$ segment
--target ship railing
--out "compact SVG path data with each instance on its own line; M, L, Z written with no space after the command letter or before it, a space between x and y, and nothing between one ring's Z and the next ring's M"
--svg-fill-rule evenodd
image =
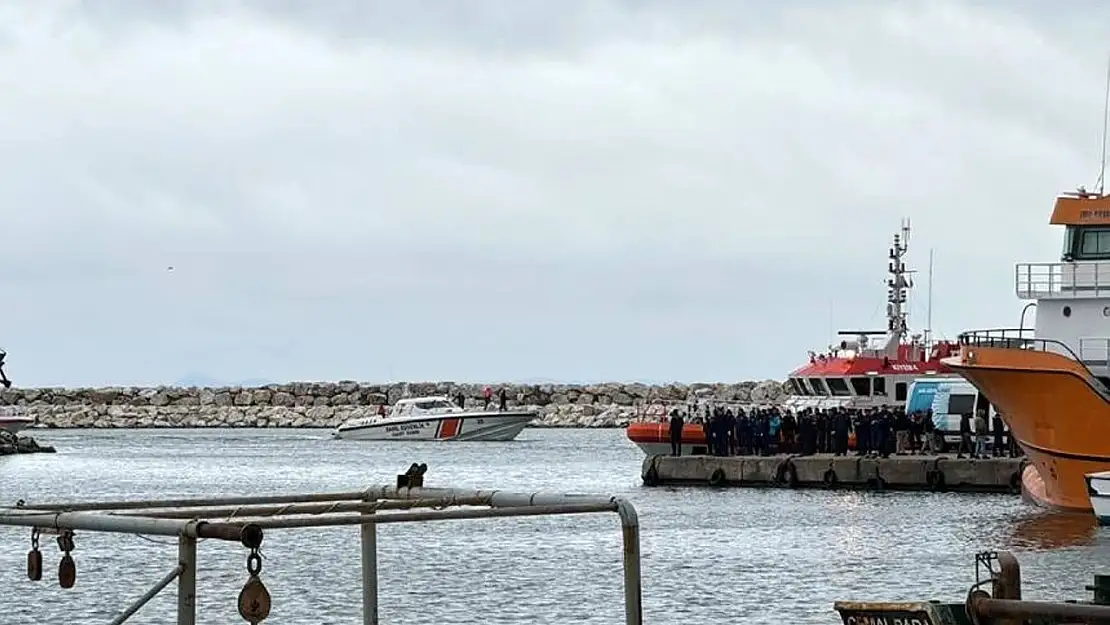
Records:
M37 551L38 534L58 534L59 545L68 545L59 568L59 583L70 588L77 573L68 558L76 532L101 532L178 537L178 555L173 567L147 592L121 611L112 623L121 624L172 583L177 581L177 625L196 625L197 541L202 538L241 543L247 550L248 579L240 596L240 613L250 622L259 622L269 614L269 591L258 592L261 568L259 553L264 533L272 529L360 526L363 624L378 624L377 525L394 523L615 512L620 519L623 541L625 625L642 625L639 521L635 508L624 498L607 496L491 491L422 487L426 465L413 465L406 474L397 476L398 486L377 486L346 492L160 500L75 502L32 505L21 501L14 507L0 507L0 526L32 527L32 545L38 556L37 578L42 578L42 552ZM28 576L34 580L32 558L28 556Z
M1084 362L1066 343L1055 339L1037 338L1032 328L996 328L989 329L965 331L958 336L958 344L976 347L989 347L1049 352L1068 357L1079 362Z
M1019 299L1037 299L1058 297L1069 298L1091 298L1110 297L1110 263L1094 262L1057 262L1053 263L1023 263L1015 265L1015 293Z
M1097 367L1105 371L1110 365L1110 337L1089 337L1089 338L1079 338L1079 352L1082 362L1089 367Z
M1110 339L1091 339L1091 348L1085 348L1085 339L1080 341L1080 354L1087 353L1100 355L1089 360L1078 354L1067 344L1058 340L1033 337L1034 330L1030 328L1000 328L994 329L967 331L959 335L959 344L975 347L989 347L1047 352L1070 358L1082 367L1094 389L1110 401L1110 390L1091 367L1098 367L1100 371L1105 371L1110 362Z

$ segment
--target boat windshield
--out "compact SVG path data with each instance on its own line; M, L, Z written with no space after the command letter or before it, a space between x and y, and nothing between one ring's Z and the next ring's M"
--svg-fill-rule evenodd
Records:
M435 410L452 408L452 404L445 400L439 399L432 400L420 401L415 402L415 407L421 410Z

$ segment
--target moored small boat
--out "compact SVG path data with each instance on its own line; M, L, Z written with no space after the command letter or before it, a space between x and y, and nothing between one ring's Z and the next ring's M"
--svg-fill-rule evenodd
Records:
M335 438L354 440L397 440L420 441L446 440L469 441L509 441L515 439L537 416L537 412L526 410L468 410L453 403L447 397L432 396L402 399L398 401L384 413L350 420L338 426L334 433Z
M34 425L36 420L33 417L23 414L19 407L13 406L0 406L0 429L14 435Z
M1103 471L1085 475L1086 483L1092 509L1099 525L1110 525L1110 471Z

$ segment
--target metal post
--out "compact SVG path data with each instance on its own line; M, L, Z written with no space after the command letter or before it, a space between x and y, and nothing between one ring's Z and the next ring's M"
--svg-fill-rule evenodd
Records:
M178 579L178 606L177 625L196 625L196 603L195 599L196 583L196 539L184 534L179 537L179 565L183 567Z
M376 523L362 523L360 527L361 549L362 585L363 625L378 625L378 585L376 535L377 527ZM373 515L374 511L364 512L363 516Z
M630 502L619 498L612 498L622 525L623 549L623 559L626 625L642 625L642 598L638 515Z

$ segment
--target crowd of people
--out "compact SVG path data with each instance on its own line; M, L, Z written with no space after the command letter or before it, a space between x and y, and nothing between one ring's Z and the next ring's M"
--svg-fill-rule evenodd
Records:
M849 408L805 409L796 413L775 407L747 409L707 403L674 409L669 414L672 455L682 455L682 429L690 422L701 425L705 435L707 454L719 456L793 454L801 455L831 454L887 457L891 455L936 454L946 452L948 447L943 432L936 428L931 410L908 413L902 408L853 409ZM958 435L957 457L981 458L1019 455L1019 450L998 414L989 419L982 409L976 415L961 414Z

